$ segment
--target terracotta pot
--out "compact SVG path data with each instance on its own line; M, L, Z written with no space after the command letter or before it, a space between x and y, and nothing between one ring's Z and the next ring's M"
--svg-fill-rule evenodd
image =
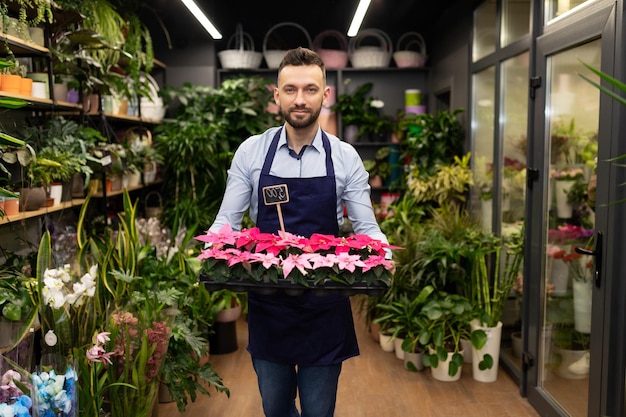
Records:
M22 77L18 75L8 74L4 74L1 87L2 91L13 94L20 94L20 89L21 81Z
M240 305L230 308L219 311L215 320L217 322L229 322L236 321L241 315L242 310Z
M20 204L20 200L17 198L13 198L5 197L4 204L4 212L6 216L13 216L18 214L19 212Z

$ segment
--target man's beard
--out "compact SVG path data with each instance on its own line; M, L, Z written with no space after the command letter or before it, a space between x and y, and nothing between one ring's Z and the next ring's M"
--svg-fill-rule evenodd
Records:
M305 128L310 126L317 122L319 115L321 111L321 107L314 112L310 112L308 117L301 119L295 119L291 117L291 111L296 108L290 108L286 110L280 109L281 114L287 123L296 128ZM305 110L310 111L309 107L304 109Z

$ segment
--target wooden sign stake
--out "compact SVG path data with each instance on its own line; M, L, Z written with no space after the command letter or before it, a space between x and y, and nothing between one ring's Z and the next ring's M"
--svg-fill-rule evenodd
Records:
M281 206L282 202L283 203L289 202L289 198L288 189L286 184L278 184L280 185L275 185L263 187L262 192L263 190L264 205L276 205L279 219L280 226L283 233L285 233L284 221Z

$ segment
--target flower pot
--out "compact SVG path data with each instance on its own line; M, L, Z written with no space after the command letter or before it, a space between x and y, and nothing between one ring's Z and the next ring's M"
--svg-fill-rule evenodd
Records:
M370 335L370 336L376 343L380 343L380 334L379 336L380 324L378 323L370 323L369 331Z
M439 381L447 382L451 382L456 381L460 379L462 374L462 367L459 367L456 374L453 376L449 376L449 365L452 359L454 352L448 352L448 356L446 360L442 362L442 361L439 362L437 367L431 367L431 374L433 378ZM430 350L431 355L435 351ZM462 351L458 353L465 353Z
M487 200L481 200L481 209L480 207L481 223L482 227L487 231L491 231L492 227L493 215L493 202L491 198Z
M391 335L387 334L383 332L379 332L379 342L381 349L385 352L394 352L395 348Z
M404 365L405 369L412 371L423 371L424 367L422 359L424 353L423 349L418 348L418 352L404 352Z
M85 185L83 176L80 174L74 174L72 178L71 187L71 197L78 198L84 198L85 192Z
M575 330L576 330L582 333L591 333L591 322L592 300L592 281L587 282L574 280L572 284L573 289L574 318Z
M217 314L215 321L224 323L227 322L232 322L237 320L241 315L242 309L240 305L230 308L220 310Z
M480 382L495 382L497 379L499 364L499 358L502 329L502 324L501 320L495 327L486 327L481 325L477 320L473 320L470 324L472 331L480 329L484 331L487 335L487 343L480 349L472 348L473 358L472 363L473 379ZM490 355L493 359L493 366L489 369L480 370L479 366L482 359L485 354Z
M569 286L569 268L567 264L561 259L552 259L551 265L549 282L554 286L552 293L552 295L557 296L562 296L566 294Z
M471 364L473 361L472 347L471 343L468 339L462 338L460 340L461 347L463 351L464 363L469 364Z
M5 74L2 79L2 83L0 87L0 90L8 93L15 94L19 94L20 92L21 80L22 76L11 74Z
M556 180L555 183L555 194L557 213L557 218L567 219L571 218L573 213L573 205L567 202L567 194L571 188L575 184L575 180Z
M67 101L68 89L68 87L66 83L54 83L53 86L53 91L54 99L57 101Z
M404 360L405 354L405 353L402 349L402 344L405 340L397 337L393 339L394 346L394 350L396 358L400 360Z
M589 369L589 350L571 350L556 347L555 350L555 354L560 360L556 373L560 376L567 379L583 379L588 377Z
M24 188L20 189L20 211L32 211L37 210L41 208L46 199L46 193L43 187L37 187L33 188Z
M57 205L61 203L63 191L63 184L61 183L52 183L49 187L49 197L53 199L53 205Z
M159 403L170 403L175 401L176 400L172 397L166 384L160 382L159 386L158 397Z
M5 197L4 200L4 214L7 216L13 216L18 214L19 213L20 203L20 199L18 198Z

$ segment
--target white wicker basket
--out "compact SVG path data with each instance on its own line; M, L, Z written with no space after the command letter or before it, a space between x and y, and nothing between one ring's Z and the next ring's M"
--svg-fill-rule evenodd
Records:
M388 67L392 56L393 48L390 38L386 33L378 29L362 29L359 34L351 39L349 45L349 50L350 60L354 68L375 68ZM379 41L380 45L378 46L361 45L363 40L367 38L374 38Z
M259 67L263 56L262 53L254 51L254 43L252 37L243 31L241 25L237 25L235 34L228 40L227 48L235 47L232 49L228 49L218 52L218 56L222 67L226 69L255 69Z
M299 45L312 49L312 42L310 37L308 33L305 28L295 23L291 22L283 22L276 25L269 29L264 38L263 47L263 55L267 64L268 68L278 68L287 50L267 49L269 36L273 31L281 27L287 26L291 26L296 28L303 32L305 36L307 43L306 45Z
M419 67L423 67L427 59L426 46L424 39L418 32L407 32L398 39L396 51L393 55L396 65L400 68ZM402 41L406 41L404 48L402 49ZM416 51L409 49L413 47Z
M313 41L313 47L325 64L326 68L345 68L348 63L348 42L346 37L340 32L336 30L327 30L318 34ZM339 49L330 49L324 48L324 41L328 38L333 38L337 40Z

